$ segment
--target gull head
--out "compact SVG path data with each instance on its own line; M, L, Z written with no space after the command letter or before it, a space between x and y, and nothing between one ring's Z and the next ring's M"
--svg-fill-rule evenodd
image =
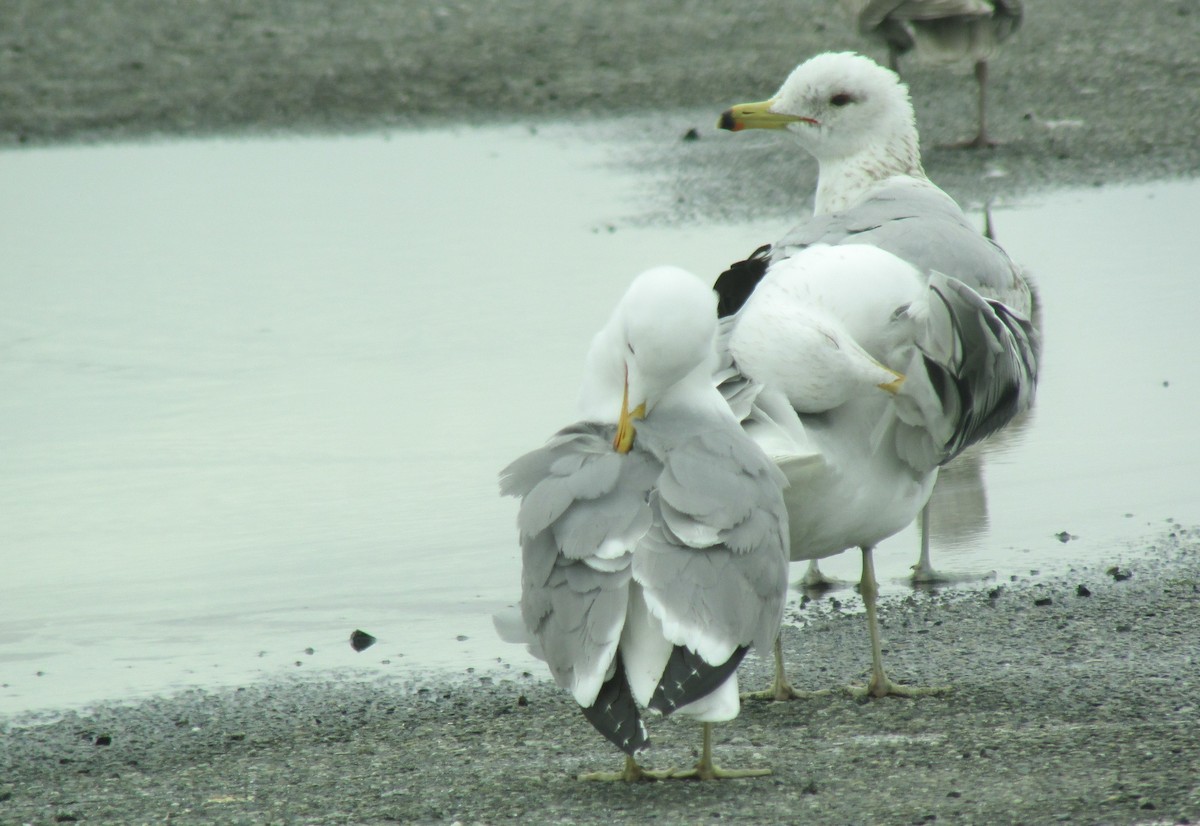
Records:
M693 274L677 267L659 266L637 276L618 303L608 322L593 339L581 399L582 414L591 421L618 422L618 449L628 450L633 438L633 421L647 415L688 377L695 376L703 380L703 386L711 388L710 376L715 360L714 341L717 327L716 294Z
M751 128L783 129L789 132L820 162L860 157L899 156L909 165L921 169L913 108L907 88L895 73L858 54L841 52L819 54L795 68L774 96L765 101L736 105L721 115L719 127L733 131Z
M905 378L879 361L890 351L886 337L895 306L906 299L917 272L911 265L875 247L851 245L815 245L774 265L741 309L729 341L730 352L744 376L781 391L800 413L822 413L833 409L858 396L898 393Z

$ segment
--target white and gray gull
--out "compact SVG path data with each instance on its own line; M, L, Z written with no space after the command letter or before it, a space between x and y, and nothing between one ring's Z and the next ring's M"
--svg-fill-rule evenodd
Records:
M501 493L521 498L518 520L522 553L521 637L549 666L557 685L570 691L591 724L627 755L622 773L581 775L581 779L636 780L645 777L737 777L770 774L766 769L724 771L712 764L710 724L735 718L740 709L736 670L751 644L768 649L778 634L787 588L787 514L782 498L783 474L744 432L713 383L716 295L698 277L677 268L659 267L637 276L590 347L581 396L583 420L560 431L547 444L517 459L501 472ZM705 723L701 761L690 771L647 772L633 757L649 743L638 705L666 714L680 712Z
M818 161L820 169L813 216L724 273L717 281L721 315L728 317L734 368L774 389L782 385L781 371L805 369L802 363L787 360L786 317L798 317L804 306L818 300L843 321L869 356L908 378L895 400L868 395L838 407L815 411L789 395L806 433L797 452L822 455L820 478L802 484L792 477L790 491L805 490L804 498L788 498L792 560L814 560L853 546L863 551L862 588L872 643L872 675L867 689L873 696L912 692L889 681L883 669L875 614L874 545L909 524L926 503L939 467L1031 406L1035 389L1039 343L1030 320L1031 290L1021 271L998 246L972 227L957 204L927 178L921 163L913 112L907 89L892 72L857 54L820 54L795 69L772 99L733 107L722 115L720 125L726 129L767 128L787 130ZM775 695L790 695L779 659ZM775 364L776 376L763 372L763 364Z

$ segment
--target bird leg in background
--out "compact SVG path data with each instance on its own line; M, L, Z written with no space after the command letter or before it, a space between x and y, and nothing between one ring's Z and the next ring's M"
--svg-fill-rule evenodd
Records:
M580 774L576 779L584 781L617 782L617 781L634 782L645 780L649 781L665 779L672 776L670 770L658 771L646 770L637 763L632 756L626 755L624 769L619 772L597 772Z
M670 774L671 779L696 779L701 780L732 779L772 775L771 769L759 769L725 770L714 765L712 760L711 723L705 722L703 726L703 744L701 757L693 769Z
M973 139L947 145L942 148L955 149L979 149L996 147L1000 142L992 139L988 136L986 111L987 101L987 92L988 66L986 60L978 60L975 65L974 72L978 89L978 133Z
M979 131L971 145L975 148L982 148L996 146L997 142L990 139L987 133L987 119L986 114L988 67L986 60L978 60L975 66L975 75L978 87Z
M799 583L804 589L822 591L838 587L841 583L834 579L827 577L820 569L818 560L812 558L809 562L805 572Z
M949 687L928 687L918 688L900 685L891 681L887 676L883 666L877 611L878 587L873 564L873 549L869 547L862 547L863 562L860 589L866 612L872 651L872 674L867 687L849 686L846 691L857 698L895 696L912 698L921 696L942 694L950 691Z
M799 691L795 689L787 678L785 672L781 639L781 634L776 637L774 649L775 667L775 676L771 687L765 690L743 694L741 700L752 700L786 701L801 699L811 699L829 694L830 690L806 691Z
M912 567L913 573L910 580L915 584L932 584L949 582L949 579L934 569L931 562L930 553L931 531L930 525L931 505L927 502L921 512L920 520L921 534L921 545L919 561Z

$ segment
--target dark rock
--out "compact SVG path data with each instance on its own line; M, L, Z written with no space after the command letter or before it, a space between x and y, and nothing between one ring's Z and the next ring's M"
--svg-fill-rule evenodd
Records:
M353 649L357 652L363 651L375 644L377 640L373 635L359 629L355 629L350 636L350 643Z
M1133 575L1129 570L1123 570L1118 566L1112 566L1105 572L1114 579L1113 580L1118 582L1128 580Z

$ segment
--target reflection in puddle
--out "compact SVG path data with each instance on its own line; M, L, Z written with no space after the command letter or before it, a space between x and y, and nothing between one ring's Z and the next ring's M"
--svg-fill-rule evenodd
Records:
M421 668L525 668L525 654L494 639L489 613L514 599L519 586L514 504L496 496L495 472L573 416L577 371L588 341L634 273L667 261L710 275L785 229L786 219L730 226L628 228L642 182L602 167L608 151L554 128L422 133L347 139L192 143L0 153L0 171L10 194L0 226L5 265L0 274L0 543L5 575L0 584L0 712L249 680L255 675L340 667L402 680ZM1045 306L1045 363L1037 407L1028 421L945 471L933 517L935 565L948 572L1053 573L1072 563L1114 562L1134 539L1160 534L1169 517L1188 525L1200 520L1195 491L1200 445L1189 420L1200 406L1191 317L1198 289L1185 263L1197 247L1186 223L1200 187L1187 183L1057 194L996 214L1000 240L1035 273ZM917 557L915 527L881 545L879 578L896 583ZM823 564L836 577L857 578L857 553ZM360 655L348 643L356 627L380 638ZM1124 246L1135 238L1155 239L1153 248Z

